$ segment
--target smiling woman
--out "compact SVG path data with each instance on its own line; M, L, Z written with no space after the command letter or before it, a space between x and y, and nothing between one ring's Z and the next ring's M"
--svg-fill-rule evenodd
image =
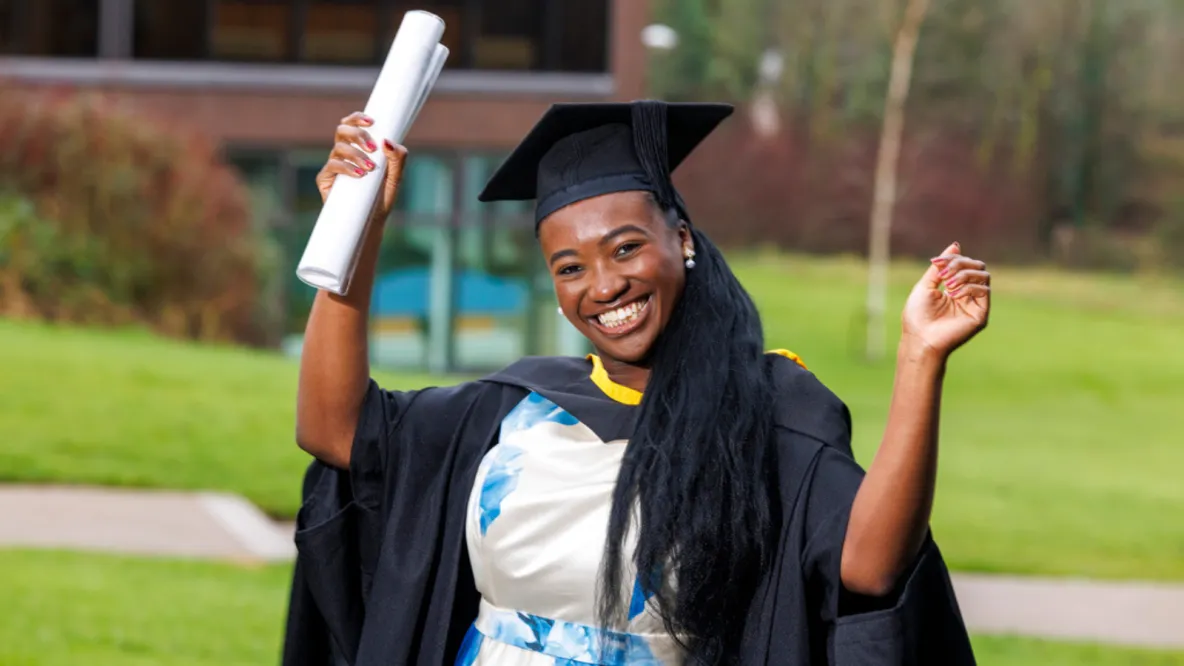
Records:
M539 238L544 254L549 256L557 297L564 314L591 342L607 365L631 387L641 392L646 384L644 373L628 372L628 367L642 367L647 355L675 308L685 283L684 255L694 255L688 227L684 224L669 225L652 196L636 191L617 196L603 196L585 200L556 212L540 230Z
M893 405L883 443L867 475L852 457L847 407L791 355L767 354L759 313L720 252L692 221L669 175L732 111L725 104L630 103L554 105L488 182L481 201L535 200L536 233L564 314L597 350L590 358L527 358L477 382L410 392L385 391L368 377L366 319L381 224L372 224L349 296L318 293L308 325L298 395L297 440L318 459L309 469L297 534L299 554L285 655L287 664L325 664L331 651L360 666L394 663L530 666L559 663L680 665L685 664L969 665L974 659L941 555L927 533L936 461L936 412L946 357L985 326L990 275L955 244L933 261L908 301ZM371 169L370 119L354 114L339 126L336 145L318 180L324 197L336 177L361 177ZM387 144L390 167L375 219L383 220L396 198L405 152Z

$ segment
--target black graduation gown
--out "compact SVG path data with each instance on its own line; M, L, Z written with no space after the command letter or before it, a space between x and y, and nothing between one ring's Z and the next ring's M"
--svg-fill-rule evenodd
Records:
M297 547L282 666L440 666L452 664L465 634L477 614L479 598L468 561L464 527L467 502L483 455L496 443L501 420L530 391L536 391L588 425L604 441L628 437L637 409L607 399L589 377L589 362L576 358L526 358L487 378L451 387L402 392L385 391L371 381L361 412L348 472L314 462L307 471L295 538ZM742 664L881 666L912 664L958 666L975 662L943 557L931 539L892 595L877 600L846 594L839 581L840 554L850 508L864 472L852 457L850 419L846 406L810 373L788 359L770 354L769 363L779 388L774 457L779 468L780 528L778 554L754 597L746 622Z

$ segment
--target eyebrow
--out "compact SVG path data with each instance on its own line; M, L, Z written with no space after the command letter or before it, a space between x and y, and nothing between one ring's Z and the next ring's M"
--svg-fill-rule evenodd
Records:
M576 256L577 252L573 249L565 249L553 253L549 259L549 264L552 265L557 261L562 258L570 256Z
M597 243L602 246L607 244L617 237L626 233L634 232L649 236L646 230L638 226L631 224L627 224L613 230L607 234Z
M598 245L603 246L609 243L617 237L627 233L633 232L642 234L648 236L648 232L641 227L631 224L627 224L613 230L608 233L598 241ZM549 264L552 265L557 261L565 257L576 256L578 253L573 249L564 249L556 252L551 255L549 259Z

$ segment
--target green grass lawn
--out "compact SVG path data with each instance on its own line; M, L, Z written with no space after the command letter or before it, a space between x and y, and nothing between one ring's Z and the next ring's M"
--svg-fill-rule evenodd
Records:
M940 483L934 521L936 535L952 565L958 569L1129 578L1184 579L1184 486L1178 472L1184 465L1184 287L1172 281L1079 276L995 267L995 308L989 329L954 357L946 385ZM0 407L4 415L4 445L0 447L0 480L90 483L224 489L243 493L274 514L292 515L297 507L299 476L308 461L292 442L296 363L273 355L164 342L138 333L97 333L0 321ZM858 353L865 269L855 261L749 255L733 262L762 309L771 346L791 348L852 407L860 461L868 465L882 429L891 387L891 363L866 364ZM925 266L897 267L889 329L898 329L897 313L907 289ZM432 378L382 375L388 387L421 387Z
M7 666L255 666L277 664L287 604L288 566L256 568L194 562L110 557L86 553L0 551L0 599L4 599L4 621L0 623L0 664Z
M292 359L247 350L179 344L134 331L100 332L0 321L0 401L4 415L4 446L0 448L0 481L64 482L193 489L224 489L242 493L273 515L294 516L299 500L299 480L310 459L296 447L294 437L295 392L298 366ZM379 375L385 386L411 388L433 382L429 377Z
M4 622L0 622L0 663L11 666L253 666L278 663L287 598L288 566L253 568L193 562L112 557L92 554L0 550L0 599L4 599ZM983 666L1184 666L1184 653L1155 652L994 637L975 637L976 652Z
M939 487L933 529L952 565L961 569L1126 578L1184 578L1184 487L1179 474L1184 457L1184 284L993 268L993 313L988 329L951 359L943 406ZM858 459L867 466L882 433L891 387L891 364L872 366L860 361L864 269L860 263L768 257L738 262L737 270L762 307L770 344L793 348L853 409ZM899 329L899 309L920 268L897 268L892 297L893 332Z

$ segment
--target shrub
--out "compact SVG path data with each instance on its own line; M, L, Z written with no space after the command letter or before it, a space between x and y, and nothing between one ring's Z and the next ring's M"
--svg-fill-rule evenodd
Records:
M249 194L231 167L222 162L214 145L178 122L166 124L148 119L99 95L83 93L0 94L0 193L3 197L0 226L0 314L31 316L74 323L143 323L166 335L195 339L259 343L262 335L255 320L262 246L252 224Z

